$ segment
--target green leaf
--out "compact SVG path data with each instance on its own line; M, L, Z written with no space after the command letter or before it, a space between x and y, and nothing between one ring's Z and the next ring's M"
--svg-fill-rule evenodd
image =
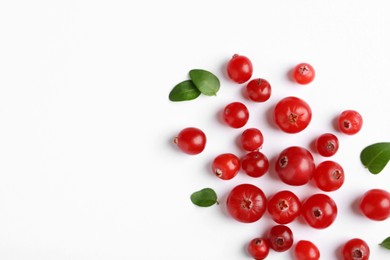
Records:
M387 237L386 239L381 242L383 243L380 243L380 247L381 246L389 250L390 250L390 237Z
M213 189L209 188L206 188L202 189L191 194L191 201L196 205L202 207L208 207L214 205L216 202L218 205L217 199L217 195L215 191Z
M208 71L200 69L192 69L194 70L190 70L189 75L192 81L197 88L205 95L210 96L214 96L219 90L220 86L220 82L218 78L215 75Z
M169 95L169 100L174 101L185 101L192 100L198 97L201 93L191 80L186 80L176 85L171 91Z
M376 143L368 146L361 151L360 157L361 161L363 164L371 173L376 174L380 173L384 168L390 159L390 142L379 142L381 143Z

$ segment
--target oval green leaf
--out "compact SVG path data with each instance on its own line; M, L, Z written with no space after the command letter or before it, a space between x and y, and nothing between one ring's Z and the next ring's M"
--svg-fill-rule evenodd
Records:
M380 243L381 246L389 250L390 250L390 237L387 237L386 239L381 242L383 243Z
M192 69L194 70L190 70L189 75L192 81L199 90L199 91L205 95L210 96L214 96L219 91L220 87L220 82L218 78L212 73L208 71L200 69Z
M191 201L196 205L202 207L208 207L214 205L216 202L217 204L217 195L215 191L213 189L209 188L205 188L195 192L191 195Z
M198 97L201 93L197 87L195 86L191 80L187 80L182 82L181 82L174 87L169 94L169 100L174 101L185 101L192 100Z
M361 161L363 164L371 173L376 174L380 173L384 168L390 159L390 142L379 142L381 143L376 143L368 146L361 151L360 157Z

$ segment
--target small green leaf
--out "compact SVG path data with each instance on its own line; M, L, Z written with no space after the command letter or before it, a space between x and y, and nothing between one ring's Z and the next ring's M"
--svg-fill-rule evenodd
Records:
M197 88L205 95L210 96L214 96L219 90L220 86L220 82L218 78L215 75L208 71L200 69L192 69L194 70L190 70L189 75L192 81Z
M380 247L381 246L389 250L390 250L390 237L387 237L386 239L381 242L383 243L380 243Z
M209 188L205 188L203 189L192 193L191 197L191 201L196 205L202 207L208 207L214 205L216 202L218 205L217 199L217 195L215 191L213 189Z
M191 80L186 80L176 85L171 91L169 95L169 100L174 101L183 101L192 100L198 97L201 93L193 83Z
M376 143L368 146L361 151L360 157L361 161L363 164L371 173L376 174L380 173L384 168L390 159L390 142L379 142L381 143Z

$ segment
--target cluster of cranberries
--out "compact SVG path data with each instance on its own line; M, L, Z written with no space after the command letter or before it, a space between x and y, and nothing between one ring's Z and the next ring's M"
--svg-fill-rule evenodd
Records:
M312 179L317 187L325 193L316 193L301 201L292 191L284 190L277 192L268 199L260 187L250 184L239 184L231 190L226 200L227 210L230 215L239 222L250 223L257 221L268 211L276 225L270 228L266 236L254 238L248 243L247 251L255 259L265 259L271 249L280 253L293 247L293 231L286 225L301 215L308 225L317 229L323 229L329 227L337 217L337 206L335 202L326 192L334 191L340 188L344 182L344 170L340 164L331 160L326 160L315 166L312 154L308 149L298 146L291 146L281 151L274 166L275 170L281 181L288 185L297 186L305 185ZM215 157L212 163L212 171L219 179L228 180L234 178L241 168L247 175L258 179L269 171L270 163L266 155L260 152L264 139L262 132L256 128L248 128L241 132L240 144L247 153L241 158L231 153L224 153ZM300 132L308 126L312 117L312 112L308 103L298 97L290 96L282 99L273 107L273 117L276 124L282 131L291 134ZM249 99L255 102L265 102L271 97L271 84L266 80L261 78L251 79L253 71L252 62L244 55L234 55L227 64L227 74L232 81L241 84L246 83L245 90ZM373 189L366 192L361 198L359 206L361 213L372 220L384 220L390 216L390 193L384 190ZM204 149L206 144L206 136L201 129L191 127L181 130L173 142L184 152L193 155L201 153ZM245 104L238 102L232 102L224 108L222 117L225 123L232 128L243 128L249 119L249 112ZM350 135L358 133L362 127L363 122L361 114L354 110L347 110L340 113L337 121L340 132ZM366 242L358 237L345 242L342 251L343 259L363 260L369 257L369 248ZM322 157L330 157L338 151L339 145L338 137L331 133L324 133L315 140L315 148ZM312 259L319 259L320 252L316 245L309 241L301 240L295 244L294 253L297 260ZM315 74L313 67L306 63L300 63L293 69L292 78L299 84L308 84L313 81Z

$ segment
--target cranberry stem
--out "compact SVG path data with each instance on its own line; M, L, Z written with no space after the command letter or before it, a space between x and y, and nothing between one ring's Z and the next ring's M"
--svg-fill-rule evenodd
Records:
M320 209L316 208L314 209L313 210L313 215L317 218L321 217L322 215L322 211Z
M253 204L251 200L247 199L245 200L243 200L242 203L242 207L246 209L250 209L252 208L252 204Z
M353 258L354 259L358 260L363 258L363 254L361 250L359 248L355 248L357 249L354 249L352 254Z
M291 113L289 116L289 122L292 123L296 123L298 119L298 115L294 113Z
M332 172L332 178L336 180L339 180L340 179L342 175L340 170L336 170Z
M284 168L285 167L286 167L288 163L288 159L287 156L282 156L284 157L280 158L279 163L280 167Z
M280 237L279 236L276 240L276 244L280 246L283 246L284 244L284 239Z
M221 175L222 177L222 170L220 169L215 169L215 174L220 177Z
M286 209L288 209L289 206L286 200L280 200L278 204L279 209L282 211Z
M348 129L351 128L351 122L347 121L344 121L343 124L344 128Z
M335 146L332 142L328 142L326 146L326 149L329 151L333 152L335 150Z

